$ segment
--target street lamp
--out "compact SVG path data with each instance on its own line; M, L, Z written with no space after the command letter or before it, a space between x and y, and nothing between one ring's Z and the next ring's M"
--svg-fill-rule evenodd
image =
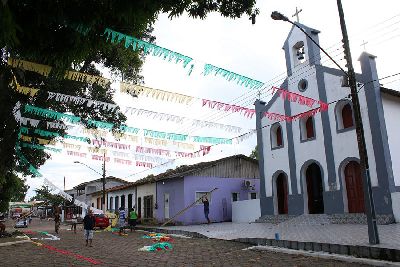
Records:
M105 151L104 153L103 160L103 164L102 168L103 170L102 174L97 171L89 166L83 163L78 161L74 161L74 163L77 163L85 166L98 174L102 176L102 182L103 186L102 193L102 208L104 215L106 210L105 201L106 196L105 192L106 178L105 161Z
M322 48L319 45L309 34L296 23L291 21L287 17L276 11L272 12L271 17L272 19L286 21L295 26L303 32L324 54L328 56L331 61L343 71L349 83L351 91L351 95L354 111L358 148L359 150L360 163L363 180L363 188L365 199L364 201L368 226L369 244L379 244L379 236L376 221L376 217L369 170L368 158L360 107L357 89L356 78L352 62L347 31L344 19L344 15L342 7L341 0L337 0L339 14L343 40L344 53L347 64L348 71L343 70L337 62Z

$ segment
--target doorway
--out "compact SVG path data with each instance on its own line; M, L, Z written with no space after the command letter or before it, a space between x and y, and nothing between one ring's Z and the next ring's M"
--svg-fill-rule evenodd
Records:
M315 163L311 163L313 164L309 165L306 171L306 182L307 186L308 204L308 208L309 214L319 214L324 213L323 192L323 185L321 172L320 167Z
M348 213L364 213L365 211L364 197L363 186L361 175L361 171L360 164L355 161L350 161L345 167L344 171L346 186L348 205Z
M169 202L170 202L169 199L169 193L164 193L164 217L165 219L169 219L170 217Z
M130 211L132 208L132 194L128 194L128 210Z
M139 218L141 218L141 210L142 212L141 203L141 197L138 197L137 209L138 217Z
M288 188L287 181L286 177L284 173L280 173L276 179L276 187L278 210L278 214L288 214Z

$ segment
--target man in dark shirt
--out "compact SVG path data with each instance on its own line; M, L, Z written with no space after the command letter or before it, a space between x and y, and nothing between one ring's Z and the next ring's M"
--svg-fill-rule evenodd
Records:
M86 214L83 220L84 228L84 234L86 242L86 246L88 246L88 242L89 242L89 246L92 247L93 231L95 224L95 218L93 215L92 209L91 211L89 208L88 214Z
M209 225L211 222L208 216L209 214L209 202L207 196L203 196L202 200L204 207L204 214L206 219L207 219Z

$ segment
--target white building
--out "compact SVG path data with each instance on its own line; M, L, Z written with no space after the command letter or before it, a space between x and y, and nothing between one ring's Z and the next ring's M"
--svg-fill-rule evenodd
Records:
M108 210L113 211L117 211L121 207L128 211L131 209L136 207L136 186L132 183L128 183L128 184L116 186L107 190L108 206Z
M92 200L92 194L99 191L102 191L103 185L102 178L101 178L87 182L82 183L74 187L70 190L66 190L65 192L71 195L73 198L85 203L86 205L94 207L102 210L102 197L98 195L98 200L92 205L93 201ZM110 176L106 177L106 181L105 188L108 189L116 186L123 185L127 184L128 182L119 178Z
M292 116L308 111L312 108L287 99L283 100L277 92L268 103L257 100L255 104L256 108L257 129L263 129L257 133L258 146L260 158L261 190L261 215L291 214L296 215L318 213L333 214L364 213L364 196L359 161L359 156L351 102L349 98L350 88L343 85L343 71L320 65L320 49L297 28L293 26L283 46L285 52L287 71L287 77L280 88L330 104L327 111L322 111L310 117L292 121L274 121L264 116L265 112L277 113ZM367 149L373 196L377 214L400 221L400 165L392 164L400 153L400 125L397 114L400 109L400 92L380 87L374 56L364 52L360 57L361 73L356 75ZM318 43L318 31L300 24L303 29Z

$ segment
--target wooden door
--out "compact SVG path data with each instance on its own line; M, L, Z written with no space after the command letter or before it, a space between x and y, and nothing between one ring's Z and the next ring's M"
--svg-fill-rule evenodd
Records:
M278 210L278 214L287 214L288 212L288 188L286 178L284 174L282 173L280 173L276 180L277 192Z
M307 190L308 198L308 204L309 214L319 214L324 213L323 193L323 189L322 178L320 169L318 165L313 163L307 168L306 175Z
M344 171L345 175L346 188L348 203L348 207L349 213L364 213L365 209L364 198L363 186L362 181L360 167L359 163L355 162L356 161L352 161L347 164Z

